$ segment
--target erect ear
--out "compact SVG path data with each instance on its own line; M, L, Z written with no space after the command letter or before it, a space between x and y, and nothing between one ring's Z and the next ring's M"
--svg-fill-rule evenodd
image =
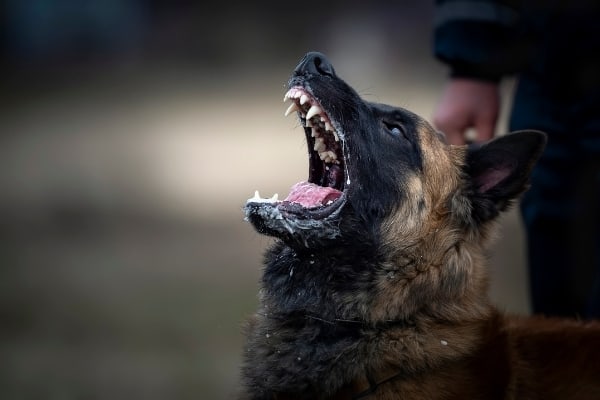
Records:
M546 143L546 136L543 132L527 130L514 132L490 141L482 145L470 147L467 152L465 170L469 183L468 195L471 201L472 218L477 222L482 222L492 219L509 207L512 202L528 188L530 175L534 165L542 153Z

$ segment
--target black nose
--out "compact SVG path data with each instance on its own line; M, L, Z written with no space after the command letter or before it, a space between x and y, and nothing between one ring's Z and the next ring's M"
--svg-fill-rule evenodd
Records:
M334 76L335 72L333 67L329 61L322 53L316 52L308 52L302 59L297 66L295 70L295 74L308 74L319 75Z

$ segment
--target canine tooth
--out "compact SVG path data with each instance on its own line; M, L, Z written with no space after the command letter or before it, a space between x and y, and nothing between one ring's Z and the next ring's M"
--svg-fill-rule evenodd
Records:
M328 121L325 121L325 130L328 131L333 131L333 127L331 125Z
M336 142L339 142L339 137L336 131L334 130L332 130L332 133Z
M313 127L313 125L311 121L312 120L306 119L306 124L305 122L306 127Z
M260 197L258 189L257 191L256 189L253 197L248 199L247 202L260 202L262 199Z
M321 113L322 111L323 110L319 107L315 105L313 105L308 111L306 115L306 118L309 119L316 115Z
M288 116L290 114L295 111L298 111L299 109L298 105L294 102L288 107L288 108L284 114L284 116Z
M258 190L256 190L253 197L248 199L247 202L260 203L274 203L278 201L278 193L274 194L271 198L262 198L260 195Z
M306 94L302 94L300 97L300 105L301 105L305 104L308 100L308 96Z
M327 152L332 160L337 160L337 156L333 151L329 151Z

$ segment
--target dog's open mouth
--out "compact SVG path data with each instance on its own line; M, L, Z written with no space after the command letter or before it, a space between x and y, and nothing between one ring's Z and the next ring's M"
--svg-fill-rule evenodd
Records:
M285 94L284 101L291 100L292 102L285 114L286 116L296 111L300 114L300 118L305 130L310 151L309 164L309 175L308 182L301 182L293 186L291 191L285 201L299 204L308 209L331 204L342 196L345 183L344 175L344 156L339 135L333 125L331 120L317 100L301 87L293 87Z
M347 168L345 149L344 134L339 128L339 124L331 118L319 101L306 89L300 86L294 86L285 93L284 101L292 101L285 115L297 113L304 128L309 151L309 167L308 180L297 183L293 185L290 192L284 200L279 200L277 194L271 198L261 198L258 192L246 202L246 214L249 218L253 214L259 213L262 218L279 219L323 220L338 214L345 201L345 191L350 183ZM286 229L290 231L289 224Z

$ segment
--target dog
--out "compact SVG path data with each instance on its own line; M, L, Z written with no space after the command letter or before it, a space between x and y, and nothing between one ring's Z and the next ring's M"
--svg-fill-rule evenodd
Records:
M337 75L331 63L321 52L307 53L292 73L285 98L291 103L285 114L298 114L308 145L309 179L294 185L285 199L263 198L257 193L244 206L245 217L259 233L277 238L265 254L259 309L247 323L239 399L277 399L429 399L600 399L600 323L508 315L495 308L488 296L487 251L496 231L497 217L514 203L528 187L530 174L547 141L544 132L521 131L503 135L482 145L452 146L422 118L402 108L365 101Z

